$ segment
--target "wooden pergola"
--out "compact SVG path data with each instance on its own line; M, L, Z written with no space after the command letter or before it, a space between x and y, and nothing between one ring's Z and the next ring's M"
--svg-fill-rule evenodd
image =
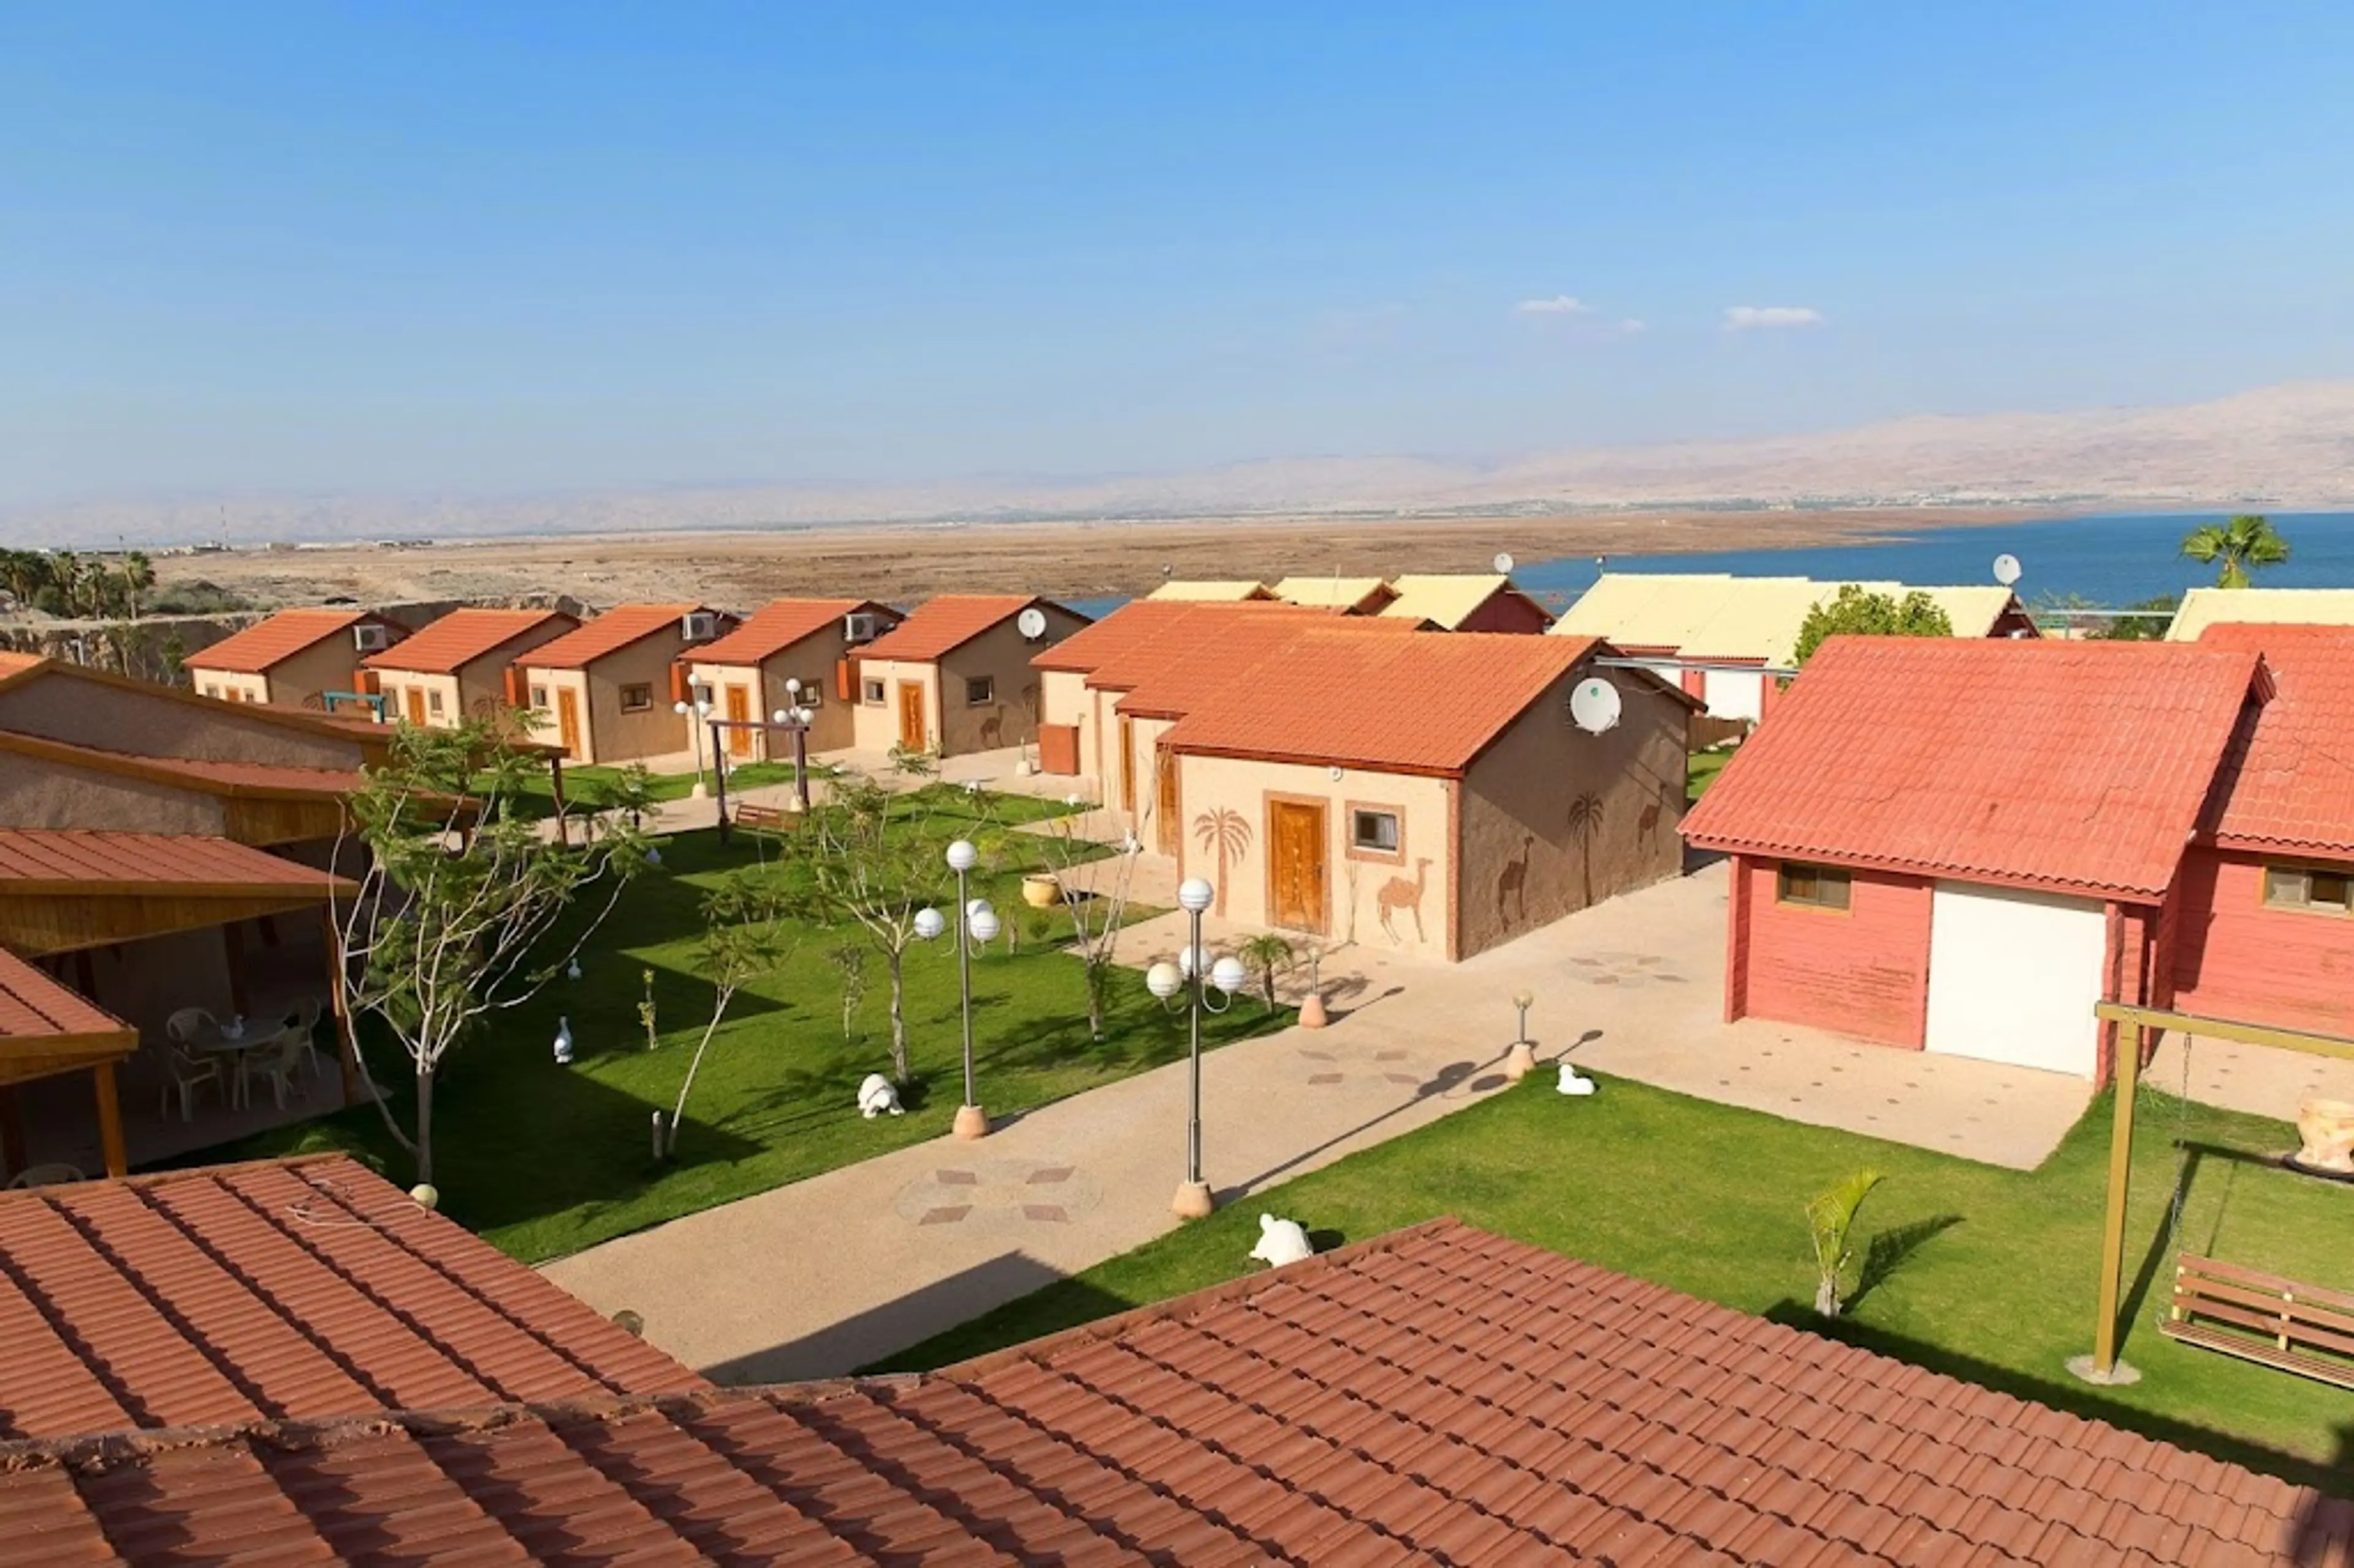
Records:
M136 1031L23 959L0 950L0 1163L13 1172L26 1165L25 1139L12 1091L16 1085L80 1071L90 1072L105 1164L110 1176L126 1174L126 1158L113 1068L140 1044Z

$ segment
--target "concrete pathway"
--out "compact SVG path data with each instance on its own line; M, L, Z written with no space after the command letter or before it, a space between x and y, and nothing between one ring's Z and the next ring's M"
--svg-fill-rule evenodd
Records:
M2081 1114L2090 1091L2082 1081L1992 1065L1862 1045L1786 1025L1723 1024L1719 1019L1725 874L1718 868L1608 903L1456 967L1437 966L1369 947L1343 947L1321 965L1335 1023L1235 1044L1204 1058L1205 1172L1224 1203L1249 1201L1290 1178L1416 1128L1502 1088L1519 989L1534 992L1529 1024L1543 1057L1574 1049L1579 1063L1710 1098L2019 1167L2038 1164ZM636 1309L654 1343L726 1382L837 1375L1165 1233L1183 1164L1187 1069L1180 1063L1036 1110L975 1143L942 1139L888 1154L610 1243L546 1266L550 1278L602 1310ZM1167 916L1131 929L1120 958L1141 966L1182 945L1182 916Z

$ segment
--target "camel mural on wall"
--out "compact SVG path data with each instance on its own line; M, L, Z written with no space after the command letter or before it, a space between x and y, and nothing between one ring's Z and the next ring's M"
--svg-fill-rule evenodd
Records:
M1393 876L1377 892L1377 904L1382 929L1395 942L1402 940L1392 920L1394 912L1402 908L1412 916L1417 944L1426 941L1419 911L1427 883L1427 872L1432 863L1429 857L1416 858L1415 877L1410 881L1402 876Z
M1582 908L1593 906L1592 880L1592 839L1602 824L1605 805L1599 794L1589 790L1579 794L1570 802L1566 824L1569 833L1578 841L1581 858Z
M993 749L1002 746L1002 714L993 713L982 720L979 732L981 747L985 749Z
M1651 842L1655 837L1664 813L1669 810L1674 797L1670 785L1663 781L1659 785L1657 798L1646 805L1638 820L1637 830L1638 838L1646 843Z
M1214 916L1223 918L1225 915L1230 866L1242 864L1247 854L1252 834L1248 821L1231 808L1221 807L1197 815L1193 827L1204 851L1214 854L1216 863Z
M1508 912L1508 903L1517 905L1519 918L1525 919L1525 888L1534 839L1533 835L1524 834L1523 842L1517 855L1505 863L1500 871L1495 886L1497 918L1500 927L1510 930L1512 917Z

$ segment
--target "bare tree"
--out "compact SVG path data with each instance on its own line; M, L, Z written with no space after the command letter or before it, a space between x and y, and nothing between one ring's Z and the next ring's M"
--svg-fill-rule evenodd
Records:
M646 863L646 844L624 809L590 831L551 834L522 802L528 779L545 762L514 743L525 736L518 719L510 718L444 729L403 726L393 731L387 764L366 771L365 786L349 798L348 821L366 853L358 895L338 910L339 980L348 1017L374 1014L408 1057L416 1080L415 1128L404 1130L370 1080L370 1091L394 1139L415 1157L418 1182L433 1181L433 1094L436 1075L448 1054L490 1017L526 1002L571 962L609 915L629 878ZM634 770L617 786L624 803L644 804L643 771ZM579 898L601 886L602 903L565 927ZM347 860L348 835L336 842L336 863Z
M685 1072L667 1129L663 1151L666 1158L674 1157L686 1103L705 1056L732 1001L744 986L783 967L794 949L782 917L784 898L776 880L762 868L743 868L730 874L703 902L705 930L699 948L699 967L714 987L713 1009Z
M1108 857L1098 854L1099 845L1077 836L1071 816L1051 820L1041 837L1048 864L1055 872L1062 903L1071 921L1076 950L1083 964L1091 1039L1100 1042L1105 1036L1108 984L1126 916L1135 870L1144 846L1132 833L1124 838Z

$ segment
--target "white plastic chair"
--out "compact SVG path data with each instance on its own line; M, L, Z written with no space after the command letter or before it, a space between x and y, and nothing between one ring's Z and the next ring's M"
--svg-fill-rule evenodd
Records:
M59 1162L34 1165L20 1172L6 1184L10 1191L84 1181L88 1179L82 1171L72 1165Z

